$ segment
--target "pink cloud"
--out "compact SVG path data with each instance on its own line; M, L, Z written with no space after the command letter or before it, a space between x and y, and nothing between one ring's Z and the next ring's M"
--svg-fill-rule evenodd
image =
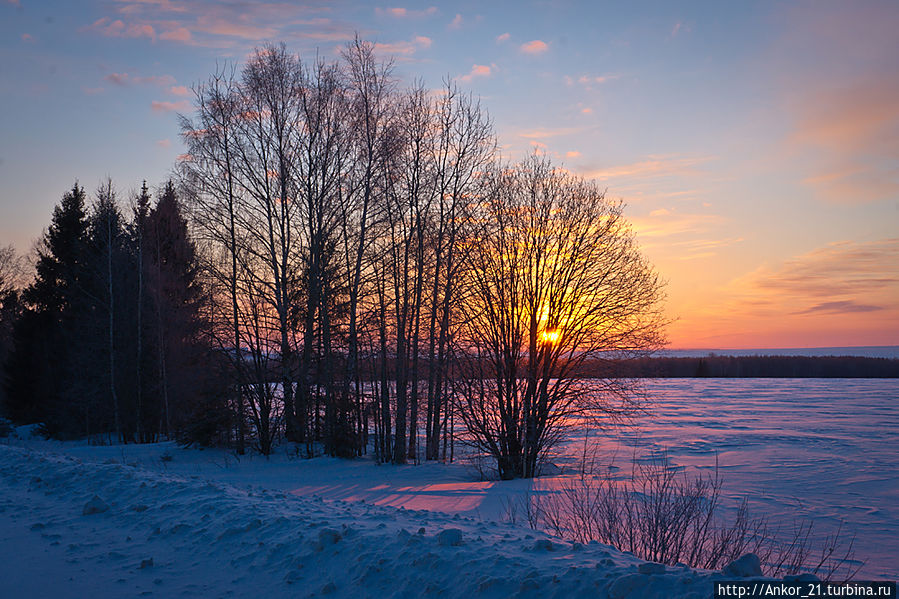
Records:
M476 78L484 78L492 76L492 66L474 64L470 72L466 75L459 77L459 81L469 82Z
M30 43L34 41L34 40L33 36L27 33L23 33L21 36L21 40L24 42Z
M142 77L138 76L133 78L134 83L141 84L146 84L162 86L163 87L173 85L176 81L174 77L170 75L163 75L159 76L150 76Z
M578 127L562 127L558 128L541 128L519 132L519 136L529 139L540 139L568 135L582 131L582 129Z
M186 27L177 27L177 28L166 31L160 34L159 37L161 40L182 42L189 42L192 38L191 33Z
M743 290L751 297L766 296L773 300L785 301L793 313L803 314L871 311L877 307L888 306L895 310L894 299L899 288L899 277L894 266L899 262L899 238L889 238L861 243L846 241L835 242L788 260L775 268L764 266L733 282L735 289Z
M129 81L129 77L127 73L110 73L104 77L105 80L116 85L123 86L128 85Z
M584 174L588 178L594 178L604 181L609 179L639 177L643 179L655 177L693 175L697 174L696 167L709 161L709 157L683 157L675 156L650 156L645 160L635 163L594 170Z
M448 25L448 29L460 29L463 23L463 19L462 15L457 13L453 19Z
M429 48L432 44L432 40L424 36L416 36L410 41L404 41L389 43L374 43L374 49L378 52L388 54L408 57L414 54L419 50Z
M502 43L507 41L511 38L510 33L507 32L497 36L496 41L498 43Z
M189 88L185 86L172 86L169 90L171 94L178 96L188 96L192 93Z
M577 158L581 156L581 152L577 151L570 151L566 152L566 157L569 158Z
M168 139L161 139L163 140L158 140L156 143L157 146L163 148L169 148L171 145L171 141Z
M524 53L529 54L535 55L545 53L548 49L548 44L540 40L533 40L520 46L520 51Z
M176 102L164 101L152 101L151 106L152 110L156 112L187 112L191 107L190 101L185 100L174 101Z
M796 105L797 127L790 139L791 144L805 152L813 150L819 159L803 182L816 190L821 198L834 203L872 202L892 198L899 194L899 181L896 177L894 166L899 159L899 144L896 140L896 133L899 129L899 82L890 78L871 77L804 98L802 103Z
M141 38L145 37L155 41L156 33L152 25L145 23L138 23L128 25L119 19L110 22L109 18L104 17L94 22L88 29L96 31L105 36L110 37L135 38Z
M112 73L105 76L104 79L116 85L125 86L132 84L143 85L156 85L164 87L173 85L176 81L174 77L170 75L152 76L136 76L132 77L127 73Z
M197 18L197 23L194 30L219 36L235 37L255 41L274 38L279 31L273 26L259 26L251 24L248 18L242 18L236 21L213 15L202 15Z
M388 16L396 18L411 18L429 16L433 15L437 13L437 9L434 5L423 10L411 10L404 7L376 8L375 10L376 14L383 16Z

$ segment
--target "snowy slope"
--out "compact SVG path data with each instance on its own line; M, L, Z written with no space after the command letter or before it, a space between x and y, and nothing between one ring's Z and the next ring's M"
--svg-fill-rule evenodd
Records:
M364 502L330 501L260 488L239 488L207 478L153 471L113 460L101 464L30 447L0 445L0 597L300 597L325 595L335 597L625 597L710 597L717 574L645 563L602 544L574 545L512 524L481 521L461 516L372 505Z

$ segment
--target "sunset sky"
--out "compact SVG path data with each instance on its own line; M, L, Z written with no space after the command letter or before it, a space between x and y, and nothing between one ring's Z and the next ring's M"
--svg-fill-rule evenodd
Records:
M144 178L153 186L161 185L184 148L179 138L178 113L191 113L192 86L229 61L241 62L257 44L281 40L304 58L333 57L355 32L376 43L383 56L395 56L397 75L408 84L416 76L433 88L449 77L481 98L495 124L504 155L513 159L536 149L608 189L609 196L623 199L644 251L668 283L669 338L675 349L899 345L899 2L647 2L611 4L595 2L462 2L403 4L357 2L275 3L199 0L0 0L0 241L26 253L48 223L52 209L76 178L90 191L108 174L125 200Z

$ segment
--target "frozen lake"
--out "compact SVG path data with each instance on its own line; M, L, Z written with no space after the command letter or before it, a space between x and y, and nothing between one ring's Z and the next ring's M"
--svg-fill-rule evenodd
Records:
M625 467L636 449L638 455L664 449L674 464L713 470L716 454L724 481L723 492L732 504L747 496L754 515L766 515L772 525L790 527L797 517L814 519L816 536L835 531L842 521L844 533L855 534L856 557L868 559L858 578L899 579L899 379L660 379L647 382L654 403L649 414L639 418L633 427L602 442L605 456L617 454L616 462Z

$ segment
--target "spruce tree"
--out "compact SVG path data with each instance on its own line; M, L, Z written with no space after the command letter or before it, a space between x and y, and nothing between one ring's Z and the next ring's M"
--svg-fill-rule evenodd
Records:
M227 409L221 403L224 392L211 389L216 380L220 381L203 335L205 325L202 315L202 289L198 277L199 269L195 246L190 237L174 185L170 180L165 186L148 218L146 247L147 261L147 292L151 295L153 327L155 331L155 351L161 412L161 429L167 434L188 442L212 443L227 423Z
M24 310L13 330L13 349L9 361L8 412L13 419L22 422L42 421L51 435L69 434L85 420L86 415L71 393L74 365L73 355L76 350L76 324L80 317L81 297L87 255L88 223L86 214L84 189L76 182L54 210L51 224L40 243L33 282L22 292Z

